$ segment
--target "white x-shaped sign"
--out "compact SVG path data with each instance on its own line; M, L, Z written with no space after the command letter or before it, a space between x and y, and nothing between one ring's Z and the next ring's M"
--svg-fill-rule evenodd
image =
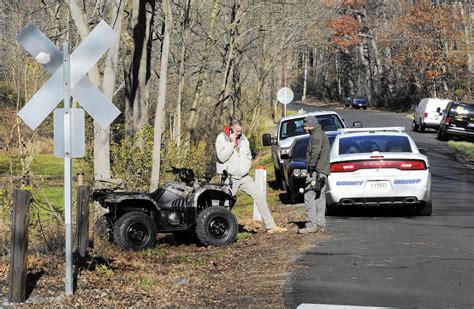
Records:
M121 113L116 106L97 88L88 80L86 74L118 38L118 34L105 22L101 21L71 55L71 83L72 95L101 127L105 128ZM53 110L63 98L63 69L62 65L63 57L62 53L33 23L29 22L16 37L17 41L34 57L38 60L42 57L44 61L40 61L51 77L20 111L18 114L31 129L35 130Z

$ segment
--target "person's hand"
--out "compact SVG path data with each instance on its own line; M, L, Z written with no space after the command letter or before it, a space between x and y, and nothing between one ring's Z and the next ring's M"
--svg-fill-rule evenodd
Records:
M231 141L235 146L236 137L237 138L234 132L232 132L232 134L231 132L229 136Z
M240 148L238 141L237 142L238 137L235 133L231 133L230 136L231 142L233 143L234 147L234 149L239 150Z

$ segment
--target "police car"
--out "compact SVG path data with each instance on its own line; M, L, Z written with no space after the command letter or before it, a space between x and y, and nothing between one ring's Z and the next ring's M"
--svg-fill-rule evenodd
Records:
M417 215L429 216L432 212L431 189L431 172L425 149L418 149L415 143L404 131L405 127L385 127L378 128L342 129L340 134L336 137L331 149L330 158L330 166L331 174L328 178L328 186L326 196L327 200L328 212L339 207L364 206L407 206L416 207Z

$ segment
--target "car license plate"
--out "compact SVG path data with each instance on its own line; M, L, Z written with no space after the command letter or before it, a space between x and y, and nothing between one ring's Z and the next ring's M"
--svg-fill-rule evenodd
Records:
M388 181L368 181L366 187L366 189L374 191L386 191L391 190L390 182Z

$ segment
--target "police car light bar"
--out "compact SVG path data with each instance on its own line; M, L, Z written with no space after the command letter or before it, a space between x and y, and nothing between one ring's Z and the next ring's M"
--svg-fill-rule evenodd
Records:
M357 133L366 132L370 133L375 132L398 132L400 133L405 131L405 127L374 127L372 128L352 128L340 129L337 131L341 131L341 135L353 133Z

